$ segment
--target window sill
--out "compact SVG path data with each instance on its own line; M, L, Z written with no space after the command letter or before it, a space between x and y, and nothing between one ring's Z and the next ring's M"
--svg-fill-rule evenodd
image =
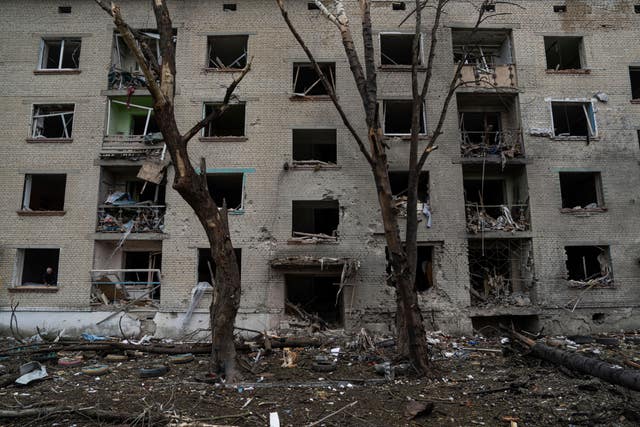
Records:
M334 170L341 169L341 166L324 162L305 161L305 163L297 163L296 161L292 161L290 168L292 170Z
M631 99L630 102L632 104L640 104L640 99Z
M72 138L26 138L26 142L29 143L70 143L74 142Z
M38 69L34 70L34 75L67 75L80 74L82 70L78 69Z
M296 240L291 239L287 240L287 245L335 245L339 244L339 241L335 240Z
M66 211L50 211L46 210L42 211L24 210L18 210L16 211L19 216L64 216L66 213Z
M385 134L383 135L384 141L402 140L405 141L410 141L411 139L411 135L409 134ZM425 141L430 139L429 135L425 134L419 134L418 136L418 140Z
M411 65L381 65L377 67L380 72L410 72L412 67ZM418 72L422 72L426 71L426 67L423 65L418 65L417 70Z
M582 208L578 209L566 208L562 208L560 209L560 213L564 214L577 215L583 214L598 213L604 213L608 211L608 209L604 207L599 207L597 208Z
M244 136L211 136L207 137L201 136L200 138L199 136L199 141L204 142L244 142L248 140L248 137Z
M547 69L545 74L553 74L574 75L578 75L591 74L591 70L589 69L573 69L559 70Z
M589 141L598 141L600 137L590 137L588 138L584 136L552 136L551 139L555 141L580 141L584 142Z
M10 287L6 290L11 293L54 293L58 292L59 288L58 286L49 286L45 285L39 286L32 286L24 285L22 286Z
M206 73L238 73L242 72L245 68L214 68L204 67L203 70Z
M298 96L294 95L289 97L290 100L295 102L316 101L331 101L331 97L328 95L303 96Z

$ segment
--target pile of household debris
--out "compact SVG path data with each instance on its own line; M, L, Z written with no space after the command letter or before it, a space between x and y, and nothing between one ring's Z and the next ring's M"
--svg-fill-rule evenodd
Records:
M288 243L310 244L325 243L338 243L338 238L334 235L331 236L323 233L306 233L293 231L293 236L288 241Z
M570 208L563 208L561 211L564 213L577 213L582 212L597 211L601 211L605 210L605 209L601 207L596 203L590 203L584 206L577 206Z
M504 163L507 159L511 159L522 156L521 132L518 128L517 130L494 132L489 131L482 134L482 142L476 142L477 136L474 139L469 136L472 132L461 131L462 135L461 150L462 157L481 157L495 155L500 155Z
M499 206L500 215L495 219L487 213L484 206L478 205L466 205L467 230L471 233L476 234L480 232L495 231L513 232L520 231L525 231L530 227L526 217L524 208L519 208L517 218L514 219L509 208L503 204Z
M512 282L503 275L495 272L485 276L483 282L483 290L477 290L471 286L470 293L473 298L473 306L492 305L500 304L503 305L526 306L531 304L530 297L521 292L513 292Z
M162 232L164 228L164 206L156 205L151 201L136 202L128 193L118 191L111 194L106 199L102 208L99 213L97 228L98 232L134 233L145 232Z

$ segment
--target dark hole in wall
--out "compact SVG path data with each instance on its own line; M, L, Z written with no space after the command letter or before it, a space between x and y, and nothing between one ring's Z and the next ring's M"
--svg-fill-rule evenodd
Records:
M513 282L519 280L521 277L514 277L513 265L514 261L519 257L520 252L515 247L514 249L500 241L486 241L470 240L468 248L468 257L470 280L472 288L478 293L488 299L499 300L508 296L507 293L513 292ZM494 289L489 286L489 278L501 277L508 282L505 289ZM475 306L478 302L472 293L472 302Z
M318 5L314 2L308 2L307 5L308 10L319 10L319 9Z
M483 7L486 12L494 12L496 11L496 7L495 4L487 4L483 5Z
M393 2L392 5L392 10L397 11L401 11L406 10L406 3L404 2Z
M505 188L505 180L501 179L464 179L463 184L465 199L465 204L470 205L484 205L486 213L495 218L502 214L499 206L507 203Z
M608 247L590 246L566 246L565 250L567 258L566 265L569 280L585 281L602 276L601 266L597 257L602 254L608 261L609 257L608 252Z
M212 257L210 248L198 248L198 255L197 282L206 282L211 283L211 274L209 270L209 262L215 279L216 271L216 264ZM234 248L234 251L240 276L241 276L242 256L242 248Z
M162 256L160 253L147 251L124 251L124 269L161 269ZM156 273L144 272L125 272L124 277L124 282L131 282L124 285L127 286L148 286L152 288L158 285L147 282L158 282L161 280ZM146 298L156 299L160 299L160 287L146 296Z
M605 321L606 316L605 313L593 313L592 316L592 321L596 324L603 324Z
M301 161L308 160L317 160L325 162L336 163L337 157L336 129L293 129L293 160Z
M294 63L293 70L293 80L294 84L293 91L296 94L304 94L307 96L316 96L329 95L325 87L321 81L318 81L320 77L310 63ZM335 63L318 63L321 71L325 76L331 85L335 88Z
M586 207L588 205L595 204L600 207L600 201L598 195L599 177L599 173L591 172L562 172L559 174L560 180L562 202L562 208Z
M30 195L27 208L36 211L64 211L64 204L66 185L66 174L32 174L25 177L25 192L30 191ZM29 178L31 182L29 189Z
M72 138L74 105L70 104L51 104L49 105L34 105L33 137L56 138ZM62 116L48 116L52 114L58 114L60 113L73 113ZM65 123L67 132L65 135ZM38 116L47 116L49 117L36 117Z
M409 171L388 171L392 194L397 197L403 196L407 195L409 176ZM427 202L429 197L429 179L428 172L424 171L420 173L418 180L418 200L421 202Z
M471 317L472 325L474 331L485 336L500 336L504 335L500 328L500 324L511 329L512 325L518 331L538 332L540 328L539 316L535 315L512 315L510 316L483 316Z
M224 4L223 5L223 11L227 12L230 11L236 11L237 9L237 5L234 3L226 3Z
M632 99L636 100L640 98L640 67L630 67L629 69L631 85L632 93Z
M414 35L412 34L390 34L380 33L381 65L412 65L412 47Z
M325 234L330 236L335 235L339 224L339 202L334 200L318 201L294 201L292 203L292 232L298 232L316 234Z
M586 117L584 109L591 111L591 104L576 103L552 102L552 111L555 136L580 136L584 137L589 135L589 124Z
M242 209L243 187L244 173L212 173L207 175L207 183L209 191L218 207L223 207L223 200L226 200L228 210L229 209Z
M567 11L567 6L565 5L554 5L553 7L553 11L557 13L563 13Z
M228 109L219 117L208 124L205 130L204 136L209 137L223 137L227 136L240 137L245 135L245 110L246 104L231 104ZM205 117L209 115L217 105L215 104L207 104L205 107Z
M433 287L434 283L433 276L433 246L423 245L417 244L416 273L414 281L414 286L417 292L423 292ZM387 275L391 275L392 271L390 260L388 247L385 247L386 269Z
M59 6L58 9L58 13L63 14L70 14L72 11L72 7L70 6Z
M492 144L496 143L497 136L501 129L501 113L497 112L460 112L460 129L465 133L466 143L481 144L479 143Z
M571 37L563 36L561 37L544 37L544 41L547 64L547 69L552 70L580 69L584 67L581 61L581 55L582 37Z
M241 69L245 67L247 62L247 51L248 35L233 35L229 36L208 36L209 52L209 56L208 67L212 68L231 69Z
M342 306L342 293L338 298L338 293L340 280L340 276L302 275L289 274L291 275L285 275L286 293L286 299L293 304L300 307L310 313L315 314L334 327L343 325Z
M134 114L131 117L131 124L130 135L144 135L145 127L147 119L147 114L145 113L144 115ZM147 134L153 133L160 132L160 130L155 119L154 115L152 114L149 120L149 123L147 129Z
M53 272L57 278L58 270L60 249L23 249L23 265L21 281L21 285L38 284L44 284L44 276L48 267L53 268Z
M385 134L411 134L412 100L404 100L394 101L388 100L384 102L384 127ZM420 117L420 133L425 134L424 111L424 106L421 106Z
M640 4L636 4L638 5L634 5L634 11L635 13L640 14Z

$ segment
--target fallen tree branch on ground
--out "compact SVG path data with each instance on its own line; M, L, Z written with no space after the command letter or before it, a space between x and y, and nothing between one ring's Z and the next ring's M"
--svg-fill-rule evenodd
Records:
M539 342L533 340L510 329L509 331L512 337L524 345L529 349L531 355L541 359L546 360L558 365L599 378L612 384L620 385L632 390L640 391L640 371L624 369L602 361L550 347Z
M79 408L75 408L67 406L52 406L48 407L44 407L24 409L6 410L0 410L0 419L7 419L28 418L35 417L40 418L60 414L77 414L98 421L106 421L124 423L143 417L147 419L148 425L159 424L163 425L169 421L164 415L158 414L151 415L151 413L135 414L130 414L97 409L93 407Z

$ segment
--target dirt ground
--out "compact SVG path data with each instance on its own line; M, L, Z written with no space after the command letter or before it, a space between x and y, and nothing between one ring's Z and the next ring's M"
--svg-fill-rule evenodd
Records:
M115 424L87 415L81 411L15 418L4 417L7 411L58 406L104 410L129 417L117 425L198 425L269 426L270 413L277 413L281 426L321 425L328 426L582 426L640 426L640 394L524 355L500 338L450 337L435 333L429 339L433 349L433 376L428 379L417 379L408 374L387 370L387 376L375 372L374 364L393 359L393 347L364 345L354 337L325 336L326 346L292 349L298 357L288 357L294 367L282 367L284 350L275 348L267 357L257 352L241 353L253 373L245 370L245 382L236 385L202 382L208 367L207 355L196 355L193 361L183 364L173 364L167 355L139 353L125 361L107 362L105 352L86 351L81 365L63 368L54 360L43 362L48 372L47 378L22 386L13 384L0 388L0 426L90 426ZM561 336L546 340L551 344L632 369L625 365L640 362L640 336L628 334L616 336L606 344L590 343L577 344ZM0 373L17 374L20 365L33 359L32 347L7 353L5 349L17 346L15 340L0 340ZM161 364L169 366L169 372L158 378L140 378L138 369ZM316 355L326 355L329 362L336 360L333 372L317 372L313 367ZM433 411L413 418L407 414L407 405L419 405L433 403ZM83 367L107 363L110 372L99 376L90 376L82 372ZM45 350L46 344L42 343L36 348Z

